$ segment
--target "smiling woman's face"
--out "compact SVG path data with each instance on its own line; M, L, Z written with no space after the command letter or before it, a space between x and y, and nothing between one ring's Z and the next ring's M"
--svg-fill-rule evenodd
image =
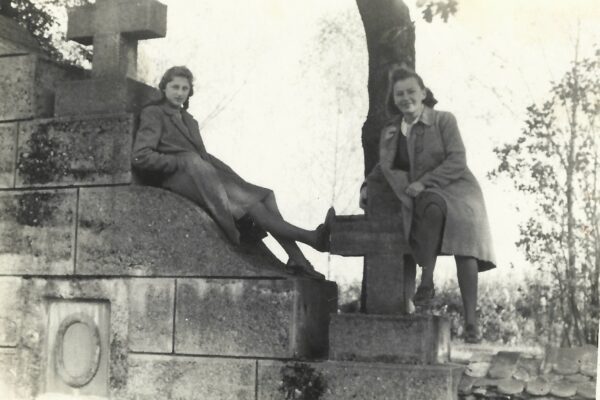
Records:
M181 107L187 99L189 95L190 89L190 84L187 78L175 76L172 80L168 82L166 86L164 91L165 97L170 104L175 107Z
M426 95L425 89L421 88L416 78L410 76L410 78L397 81L393 87L393 97L394 103L402 113L404 116L417 116L420 112L423 106L423 100L425 99Z

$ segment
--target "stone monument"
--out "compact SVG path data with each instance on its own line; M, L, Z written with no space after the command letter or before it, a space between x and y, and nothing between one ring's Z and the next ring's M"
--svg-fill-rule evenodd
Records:
M56 65L28 47L13 33L0 28L0 87L4 95L0 102L0 322L0 397L8 399L40 399L58 394L64 398L156 399L171 398L185 399L256 398L259 362L295 359L322 359L327 356L329 316L337 310L337 288L334 282L314 280L291 274L263 245L232 246L207 214L188 200L162 189L132 185L131 150L137 112L145 102L157 95L156 90L136 80L136 41L166 35L166 6L155 0L98 0L92 5L70 10L68 37L95 46L92 73Z

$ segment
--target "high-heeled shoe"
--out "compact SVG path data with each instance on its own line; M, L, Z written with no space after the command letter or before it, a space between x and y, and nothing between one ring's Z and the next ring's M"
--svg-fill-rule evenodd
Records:
M301 275L305 275L311 278L321 280L325 280L325 276L314 269L314 267L309 263L305 266L296 263L290 259L286 264L286 268L290 269L295 274Z
M430 305L432 300L435 296L435 288L432 286L419 286L413 298L413 302L415 306L426 306Z
M482 338L479 330L477 325L473 324L466 324L463 336L465 343L473 344L477 344L481 342Z
M330 251L330 242L331 226L335 220L336 216L335 208L330 207L326 215L325 221L317 227L317 239L315 249L322 252Z

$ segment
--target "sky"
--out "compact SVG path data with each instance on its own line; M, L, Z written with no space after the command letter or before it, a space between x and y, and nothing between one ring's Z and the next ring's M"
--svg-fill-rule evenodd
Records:
M333 203L340 214L359 214L358 195L363 165L360 134L367 110L367 55L360 17L354 0L246 0L197 1L168 0L168 32L166 38L141 42L139 49L140 79L155 86L165 69L173 65L187 65L195 74L195 93L189 109L201 124L203 138L210 152L226 162L248 181L273 189L283 214L292 223L311 229L322 221L329 206ZM433 23L425 23L412 0L407 0L416 29L417 70L439 100L438 109L450 111L456 115L467 151L468 164L482 186L490 219L499 268L485 274L482 279L503 279L526 270L527 264L515 245L519 223L524 217L516 208L526 211L528 200L514 192L506 182L489 180L485 175L497 164L492 148L516 137L523 127L526 106L547 98L552 80L560 79L574 56L577 36L580 56L591 56L595 43L600 43L600 3L594 0L459 0L458 12L446 24L437 18ZM303 246L316 268L342 285L361 279L361 258L328 257ZM344 26L344 34L329 41L318 40L323 21L337 21ZM436 279L455 279L453 260L440 260ZM270 240L268 245L285 261L284 253ZM334 196L331 189L335 177L338 181Z

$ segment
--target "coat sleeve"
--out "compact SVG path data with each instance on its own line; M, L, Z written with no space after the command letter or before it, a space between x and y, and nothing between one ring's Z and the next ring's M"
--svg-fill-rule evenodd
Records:
M431 171L424 174L419 180L425 187L444 187L453 181L461 177L464 173L466 169L466 157L464 145L461 138L456 119L451 113L445 113L440 115L438 126L441 134L445 153L445 159L441 164Z
M142 112L140 116L140 125L136 135L133 151L132 165L139 170L167 173L173 173L177 168L177 156L173 154L165 154L157 151L162 132L162 122L157 109L153 107L147 107Z

